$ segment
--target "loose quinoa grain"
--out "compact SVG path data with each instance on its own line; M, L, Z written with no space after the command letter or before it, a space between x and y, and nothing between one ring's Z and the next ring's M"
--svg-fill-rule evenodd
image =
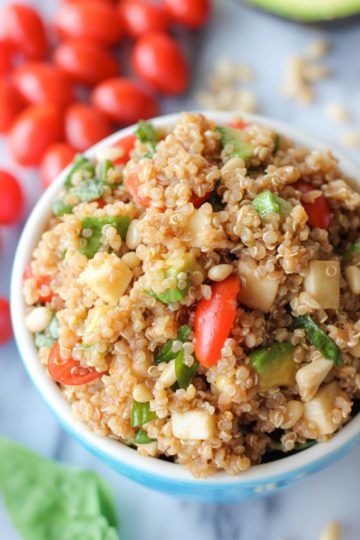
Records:
M188 468L198 478L224 471L235 476L280 452L285 456L328 438L350 420L360 397L360 295L353 278L360 267L360 256L349 249L360 237L360 196L351 186L331 153L302 148L268 127L235 119L230 132L223 131L210 119L200 114L183 113L171 129L147 127L149 139L136 142L127 163L109 168L102 186L97 178L103 162L115 155L104 150L96 155L100 162L88 161L73 174L56 201L73 205L64 213L54 212L34 252L22 286L28 310L27 322L39 354L39 361L61 388L76 417L97 433L131 445L145 456L164 457ZM300 322L309 316L342 358L335 365L332 358L325 359ZM233 73L233 63L222 61L216 68L216 77L228 81L250 78L244 67ZM213 305L214 328L204 328L199 306ZM323 282L339 307L328 309L320 292ZM229 291L229 280L235 280L240 292L227 300L224 312L221 297ZM275 357L284 364L269 370L269 351L288 351ZM340 272L310 273L323 262ZM203 336L213 341L204 354L200 345ZM254 199L268 196L267 213ZM303 92L309 91L303 72L299 74ZM233 95L228 87L221 93L223 102ZM324 211L327 223L314 221ZM293 62L295 73L301 65L299 59Z

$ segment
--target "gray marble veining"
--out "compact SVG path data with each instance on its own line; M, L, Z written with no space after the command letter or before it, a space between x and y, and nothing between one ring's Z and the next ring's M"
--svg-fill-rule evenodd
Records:
M321 529L329 520L338 519L344 524L342 540L360 540L359 483L360 457L359 447L340 462L306 481L277 495L239 504L217 505L181 501L143 488L121 477L94 458L61 430L27 377L13 343L0 349L0 432L48 456L64 462L93 469L104 475L112 485L116 494L119 515L122 521L121 540L156 540L168 538L172 540L257 540L317 540ZM251 64L257 73L256 82L252 85L260 99L263 113L289 122L327 140L329 144L337 146L340 134L348 128L333 123L324 117L324 104L328 101L340 101L348 107L354 119L354 126L360 129L360 64L356 56L360 48L360 27L354 27L330 32L328 36L334 46L325 61L334 74L332 78L317 85L319 101L308 108L302 108L282 99L279 91L284 63L288 55L303 52L309 40L323 34L320 30L295 25L248 10L229 0L217 0L213 23L200 34L190 36L182 32L184 44L191 57L194 85L190 94L179 100L164 99L163 108L166 112L197 108L193 98L194 92L201 88L216 58L226 55L236 61ZM18 231L15 227L0 232L4 242L4 251L0 258L0 293L8 293L10 269ZM29 208L39 195L38 182L35 171L24 172L15 166L23 181ZM0 540L14 540L19 539L0 504ZM14 166L5 152L4 142L0 142L0 167ZM50 15L57 3L53 1L33 1ZM360 164L360 158L354 150L347 153ZM0 7L7 2L0 0Z

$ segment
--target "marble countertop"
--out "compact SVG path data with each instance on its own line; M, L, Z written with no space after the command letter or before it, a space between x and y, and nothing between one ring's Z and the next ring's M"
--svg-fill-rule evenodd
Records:
M122 540L156 540L160 538L206 540L317 540L322 527L334 518L344 525L342 540L360 540L359 486L360 454L358 447L339 463L296 486L277 495L239 504L221 505L186 502L148 490L123 478L98 461L62 431L28 379L14 344L0 348L2 375L0 379L0 433L20 442L47 456L69 463L96 470L107 478L116 493ZM327 120L324 114L324 103L331 101L343 102L350 111L353 119L352 127L360 129L360 65L355 54L360 50L360 26L326 31L288 23L242 7L229 0L218 0L212 23L200 34L193 36L182 35L184 42L191 54L194 76L193 89L183 99L163 101L164 112L197 108L192 96L201 88L215 60L220 56L227 56L235 61L252 64L257 76L252 86L259 97L262 113L291 123L320 137L334 147L339 147L340 136L348 128ZM317 84L318 100L309 107L301 107L282 98L279 89L284 63L289 55L303 52L310 40L325 35L332 42L332 49L325 61L334 75L330 79ZM10 271L19 228L0 230L4 245L0 261L0 293L8 294ZM4 142L0 140L0 166L12 168L22 179L28 198L29 209L39 195L36 171L22 171L8 160ZM0 504L0 540L19 540ZM55 1L32 1L49 15L56 5ZM344 151L360 164L360 155L355 151ZM0 6L8 2L0 0Z

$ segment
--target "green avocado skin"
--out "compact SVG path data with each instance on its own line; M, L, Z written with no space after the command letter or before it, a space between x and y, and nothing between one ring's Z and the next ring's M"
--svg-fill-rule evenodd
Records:
M355 16L360 14L360 0L303 0L299 1L279 0L246 0L247 4L260 8L280 16L303 22L321 22L332 21L355 18Z

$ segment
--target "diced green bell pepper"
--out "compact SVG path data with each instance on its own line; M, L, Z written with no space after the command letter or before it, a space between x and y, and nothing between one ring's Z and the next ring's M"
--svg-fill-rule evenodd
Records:
M138 402L134 401L132 406L131 415L131 427L141 427L145 424L158 417L157 416L156 413L150 410L150 406L149 402L143 403Z
M194 375L197 371L200 364L194 356L194 361L191 367L187 366L184 361L184 350L180 350L177 354L175 360L175 370L176 374L177 382L180 388L185 389L188 387L191 382Z
M87 241L85 246L80 247L80 252L90 258L92 258L99 250L101 242L102 230L105 225L110 225L116 228L117 232L119 233L123 240L125 240L127 231L131 220L128 216L98 217L88 216L81 219L82 231L87 230L91 230L92 232L91 236L84 238Z

